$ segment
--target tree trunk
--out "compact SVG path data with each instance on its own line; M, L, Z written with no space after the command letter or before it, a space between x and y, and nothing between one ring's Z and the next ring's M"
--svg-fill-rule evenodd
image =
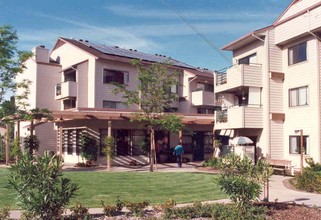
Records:
M6 137L6 145L5 149L6 153L6 158L5 156L6 160L6 165L9 165L9 152L10 136L10 127L9 123L5 126L7 126Z
M150 140L151 148L150 152L151 150L150 157L150 172L153 172L154 170L154 165L156 156L155 153L155 139L154 128L152 128L154 127L150 128Z

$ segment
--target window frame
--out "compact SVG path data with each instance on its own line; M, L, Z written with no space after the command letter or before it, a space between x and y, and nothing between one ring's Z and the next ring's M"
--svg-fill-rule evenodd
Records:
M102 108L117 109L125 109L129 107L124 103L119 101L103 100L102 107ZM107 101L110 105L111 104L113 105L110 107L105 107L105 103L107 103Z
M304 62L308 60L307 43L307 41L303 41L305 42L301 42L288 48L288 66L289 66ZM302 46L304 46L304 54L301 54Z
M307 86L300 86L302 87L298 87L290 89L289 88L288 95L288 102L289 107L297 107L308 106L309 104L309 87ZM304 88L306 89L305 96L305 103L303 104L300 103L301 96L300 95L300 89L302 89ZM293 96L292 92L295 92L295 97L291 97ZM293 98L295 98L295 103L292 103Z
M301 140L301 136L299 135L290 135L289 138L289 154L300 154ZM309 142L310 144L309 136L307 135L303 135L303 141L304 155L308 155L309 153ZM291 139L294 138L296 139L297 146L293 146L292 148L291 142L292 144ZM293 149L295 151L297 152L293 152Z
M257 60L257 53L252 53L254 54L251 54L247 56L241 58L237 60L238 65L244 64L245 65L249 65L254 64L256 63L252 63L250 62L251 58L255 57Z
M113 69L103 68L103 71L102 75L103 79L103 84L116 83L118 83L124 85L129 85L129 72L120 70L117 70ZM109 77L112 79L108 80L106 75L108 72L113 74L113 75ZM121 78L120 76L116 76L116 74L121 74Z

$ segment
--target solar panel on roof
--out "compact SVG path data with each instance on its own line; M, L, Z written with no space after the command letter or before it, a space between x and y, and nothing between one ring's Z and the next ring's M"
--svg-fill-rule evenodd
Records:
M102 45L98 45L90 42L86 42L82 41L80 42L85 45L101 52L102 53L110 55L114 55L124 57L135 59L138 59L146 61L157 62L161 63L165 62L169 62L173 64L175 66L183 67L193 69L197 69L194 67L165 56L149 54L141 52L135 50L125 49L117 47Z

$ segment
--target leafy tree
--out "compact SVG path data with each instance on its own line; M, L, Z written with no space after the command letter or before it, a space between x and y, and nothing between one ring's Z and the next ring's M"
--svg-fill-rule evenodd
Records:
M39 219L55 219L61 215L64 207L68 205L71 199L79 188L77 184L71 182L71 180L63 177L62 169L63 165L62 159L57 156L50 156L47 153L43 156L32 157L28 154L22 154L17 164L11 166L9 176L9 184L16 190L17 194L18 205L30 215Z
M108 173L110 171L111 163L111 159L113 159L115 155L115 141L113 137L112 136L108 137L108 135L105 139L105 146L106 146L103 150L104 153L106 153L107 170Z
M26 137L25 136L24 143L24 148L28 151L29 155L33 155L33 153L37 151L39 148L39 141L36 135L30 135Z
M15 81L15 77L25 69L25 67L23 64L26 60L32 56L32 53L30 52L21 51L17 49L18 37L16 32L11 26L5 25L0 27L0 103L1 107L5 99L5 95L10 92L14 93L18 87L25 90L21 94L16 96L16 101L18 102L26 97L29 92L28 87L31 82L27 80L23 80L18 83Z
M96 140L92 137L85 133L86 134L82 134L80 140L81 151L80 155L88 161L95 161L97 158L97 154L98 150L96 142Z
M13 115L18 111L15 105L15 101L17 103L25 109L27 105L25 101L29 93L29 86L31 82L26 79L24 79L18 82L15 79L18 74L23 72L26 67L24 66L24 62L32 56L32 52L21 51L17 49L18 37L16 32L11 26L5 25L0 27L0 119L4 118L6 116ZM10 101L6 100L6 96L10 94L14 94L16 98L11 98ZM10 120L5 122L9 126L13 123ZM8 135L12 137L14 136L12 130ZM19 94L15 94L15 92L19 88L20 92Z
M112 90L115 94L122 93L127 105L138 105L141 111L137 113L133 113L133 117L132 121L136 121L140 122L150 130L150 171L154 172L154 167L156 155L155 148L155 128L160 128L174 132L178 132L183 126L181 122L181 118L172 113L163 113L168 109L170 109L173 102L178 99L178 95L174 93L171 93L171 86L179 86L179 78L182 73L178 71L170 70L170 63L156 63L149 65L143 65L139 60L133 60L131 63L137 68L138 74L137 78L139 82L137 86L137 90L132 91L122 84L112 83L116 87Z

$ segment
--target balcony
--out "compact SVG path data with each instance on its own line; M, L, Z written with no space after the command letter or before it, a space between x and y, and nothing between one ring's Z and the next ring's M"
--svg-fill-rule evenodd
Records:
M212 92L200 90L198 91L196 91L192 92L192 104L195 106L214 106L214 93Z
M58 100L72 97L76 97L77 95L77 82L73 81L66 81L68 82L64 82L57 84L56 85L56 94L55 99Z
M237 65L230 67L232 68L227 69L226 74L225 72L217 73L216 76L215 93L217 93L237 88L238 87L248 86L255 87L262 87L263 85L262 78L262 66L258 64L250 64L252 65L244 64L239 64L241 65Z
M263 108L260 107L262 106L256 105L250 105L246 106L236 106L230 107L226 110L216 111L215 130L228 129L251 128L263 128Z

